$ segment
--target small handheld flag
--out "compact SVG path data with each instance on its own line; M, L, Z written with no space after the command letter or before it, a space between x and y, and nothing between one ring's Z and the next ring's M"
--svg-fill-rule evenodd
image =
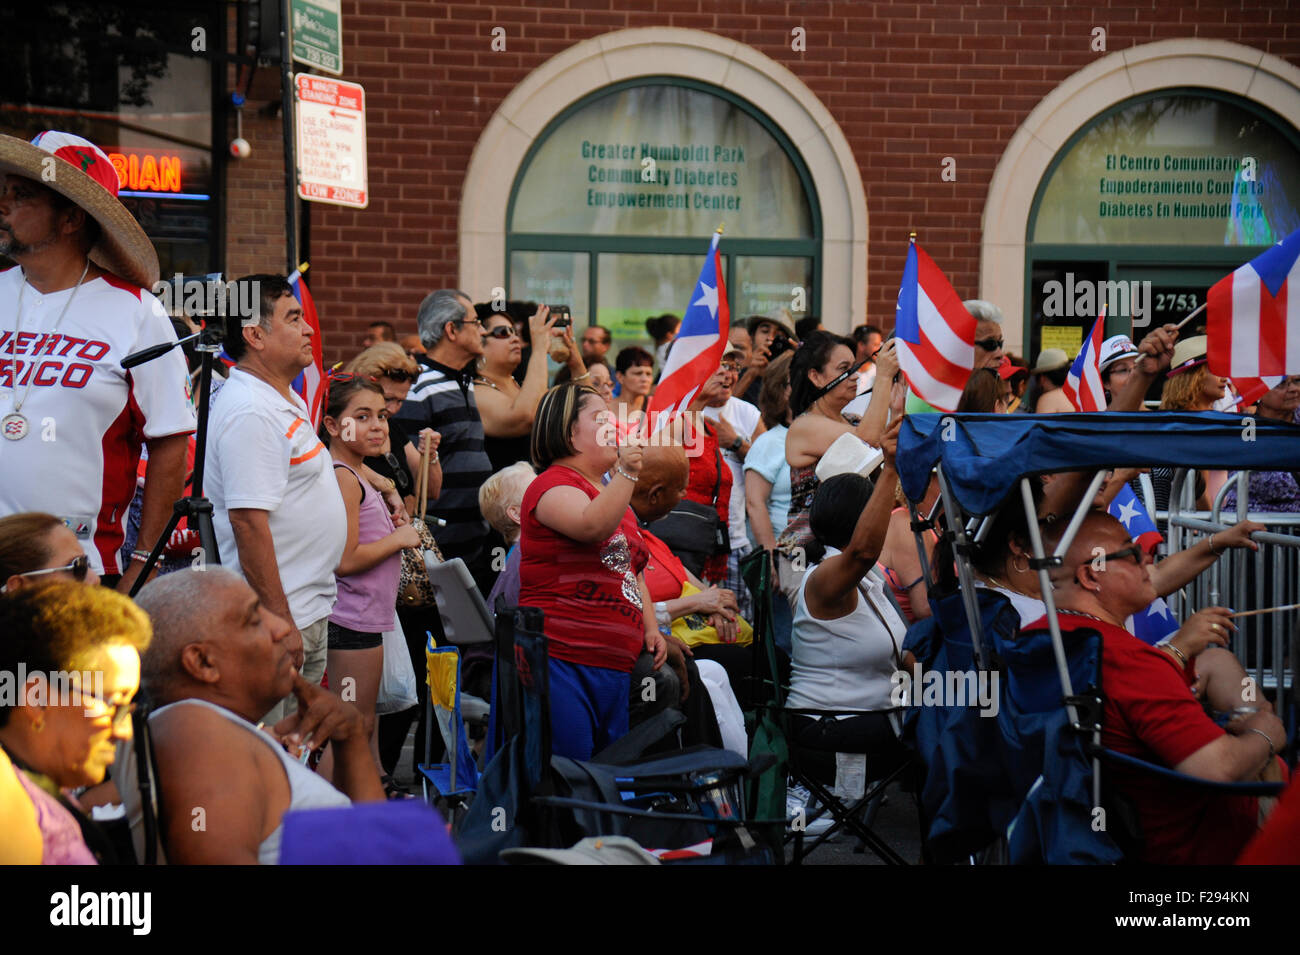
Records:
M1105 411L1107 405L1099 368L1100 354L1104 334L1105 306L1069 370L1062 389L1077 410L1085 412Z
M319 318L312 298L302 275L309 267L304 263L288 277L288 283L303 309L304 319L313 330L312 341L313 362L293 381L293 390L300 395L310 411L313 428L320 429L326 378L323 365L323 351Z
M910 242L896 307L895 335L900 367L912 392L919 398L942 411L954 411L974 367L974 343L976 323L942 272L916 242L913 235Z
M1286 375L1300 372L1300 296L1292 297L1289 292L1300 287L1300 229L1270 249L1240 267L1210 288L1207 298L1208 367L1212 374L1232 378L1244 404L1248 404L1273 387Z
M714 235L683 319L647 411L651 434L656 433L676 415L684 412L709 377L718 370L729 333L729 310L719 248L720 228Z

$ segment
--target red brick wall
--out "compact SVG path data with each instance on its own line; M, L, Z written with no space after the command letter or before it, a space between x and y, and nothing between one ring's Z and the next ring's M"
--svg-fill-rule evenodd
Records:
M460 189L474 144L500 102L530 70L579 41L617 29L651 26L693 27L746 43L787 67L811 88L836 118L858 160L870 217L868 316L881 324L891 322L906 233L914 227L962 296L977 294L981 215L991 175L1012 133L1041 99L1070 75L1105 54L1090 50L1092 27L1106 28L1106 54L1161 39L1196 37L1233 40L1300 64L1300 14L1284 0L1113 0L1081 6L997 2L899 3L730 0L723 5L695 0L575 0L487 6L383 0L343 0L345 78L362 83L367 92L370 207L362 212L310 203L313 291L322 313L330 356L349 354L358 346L366 321L383 318L413 332L415 307L428 291L456 283ZM273 120L269 143L254 142L254 157L230 167L230 270L270 254L261 228L280 228L282 180L266 165L278 156L278 127ZM957 160L957 181L941 182L941 161L947 155ZM491 51L492 27L507 29L507 52ZM806 28L807 52L791 52L791 29Z

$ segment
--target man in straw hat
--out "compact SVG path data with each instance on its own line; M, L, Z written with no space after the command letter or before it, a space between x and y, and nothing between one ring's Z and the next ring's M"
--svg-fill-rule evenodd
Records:
M80 540L95 569L128 590L181 493L186 463L187 435L196 428L184 360L179 350L125 372L119 362L133 351L176 339L162 304L148 291L159 278L158 257L145 233L118 199L119 178L105 153L84 138L48 130L29 142L0 134L0 253L19 265L0 274L0 492L0 515L42 510L60 516ZM119 566L123 518L134 494L142 442L149 448L139 546L127 568Z

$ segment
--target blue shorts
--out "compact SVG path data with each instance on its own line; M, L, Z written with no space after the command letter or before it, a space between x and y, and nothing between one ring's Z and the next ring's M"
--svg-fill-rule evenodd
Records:
M576 664L551 657L549 663L550 701L553 754L584 761L627 733L629 728L630 674L605 668Z

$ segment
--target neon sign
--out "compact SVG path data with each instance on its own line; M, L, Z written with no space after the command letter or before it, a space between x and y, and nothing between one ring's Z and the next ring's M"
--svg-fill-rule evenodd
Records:
M181 192L181 157L176 155L135 154L127 155L111 151L108 156L119 177L119 189L147 192Z

